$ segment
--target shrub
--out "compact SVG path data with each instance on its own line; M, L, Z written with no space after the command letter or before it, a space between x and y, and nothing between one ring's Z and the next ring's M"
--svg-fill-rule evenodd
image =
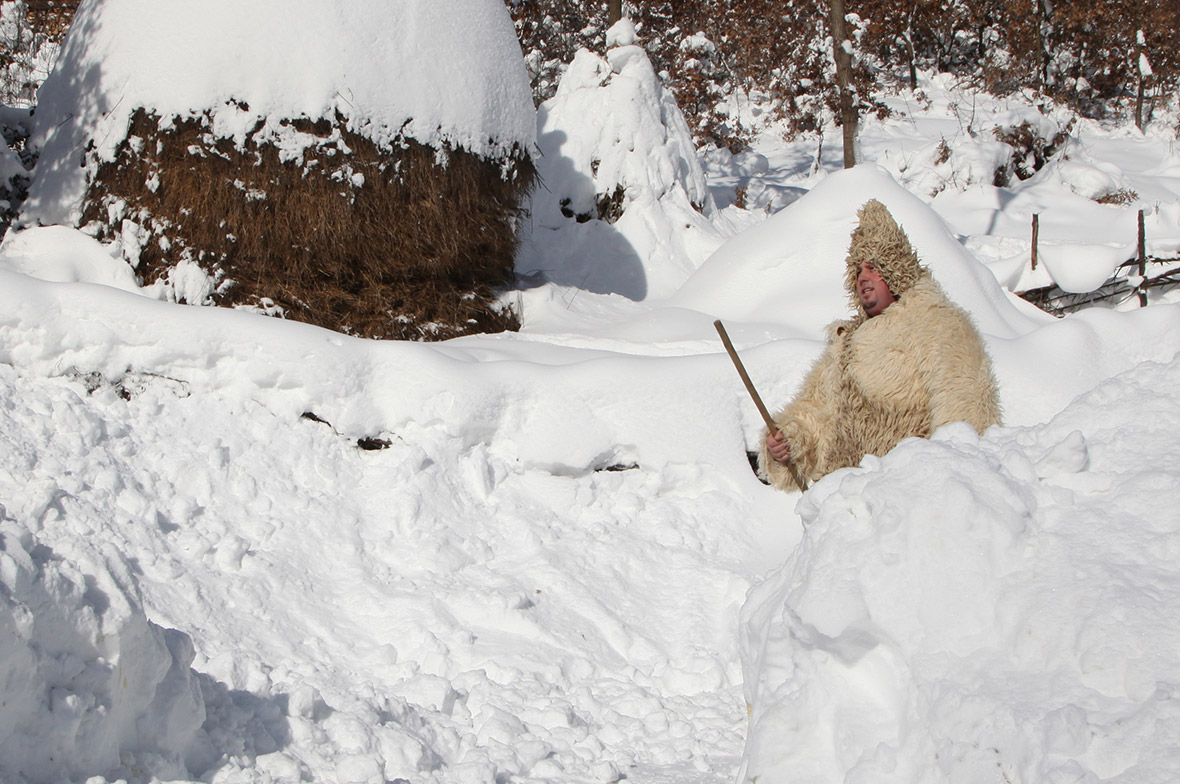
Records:
M1044 123L1035 124L1026 120L1014 125L994 127L993 132L995 138L1014 149L1009 172L997 172L996 185L1006 185L1010 174L1021 180L1029 179L1046 164L1053 156L1057 154L1068 139L1074 123L1072 118L1066 127L1047 130Z

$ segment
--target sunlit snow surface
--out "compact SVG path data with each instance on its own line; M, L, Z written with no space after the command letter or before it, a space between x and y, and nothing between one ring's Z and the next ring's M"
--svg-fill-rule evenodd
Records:
M1173 656L1180 619L1180 586L1176 566L1180 537L1173 467L1180 454L1171 402L1180 380L1179 357L1166 364L1146 364L1100 384L1041 427L993 430L982 440L966 425L947 426L930 441L908 440L885 457L824 478L799 504L806 537L784 564L755 589L742 612L747 701L753 706L744 780L917 782L1066 781L1169 782L1180 766L1180 660Z
M661 185L637 181L631 216L614 224L533 223L525 257L551 267L518 297L526 318L522 332L428 344L371 342L239 311L182 307L142 296L108 248L52 226L9 238L0 254L0 773L33 781L370 782L728 784L743 775L759 781L1173 781L1180 766L1178 634L1180 526L1174 496L1180 425L1180 305L1094 310L1054 321L1007 295L985 248L1004 246L1005 206L991 186L928 194L887 161L848 172L799 170L800 149L766 135L763 166L745 161L767 199L794 203L772 217L727 205L678 234L680 203L651 196ZM761 424L714 333L711 320L723 316L757 384L772 406L790 397L821 345L822 325L846 311L838 280L857 206L871 196L890 204L934 273L979 322L997 366L1007 426L980 437L958 425L826 478L801 497L759 484L746 461ZM1160 233L1174 233L1180 163L1165 139L1106 136L1089 127L1090 153L1157 198ZM1121 241L1126 211L1088 212L1048 199L1072 240ZM572 266L606 234L633 258L625 281L597 268L597 287L582 288ZM903 123L868 126L866 152L910 149ZM1158 157L1150 172L1118 153L1132 143ZM672 293L635 298L635 274ZM667 151L668 137L642 138L643 149ZM602 160L618 140L593 133ZM724 195L726 174L711 168L715 195ZM652 251L659 226L676 242Z

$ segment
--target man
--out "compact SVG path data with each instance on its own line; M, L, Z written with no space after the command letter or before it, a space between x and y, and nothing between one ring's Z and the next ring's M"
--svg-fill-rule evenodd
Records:
M858 465L865 454L884 455L905 437L929 437L937 427L964 420L980 432L1001 420L997 388L981 337L964 311L950 302L919 261L906 236L880 201L872 200L861 207L846 261L845 285L857 315L828 326L826 351L810 370L797 397L774 417L779 432L767 433L761 449L760 466L773 485L786 491L799 488L793 473L806 480L815 480L839 468Z

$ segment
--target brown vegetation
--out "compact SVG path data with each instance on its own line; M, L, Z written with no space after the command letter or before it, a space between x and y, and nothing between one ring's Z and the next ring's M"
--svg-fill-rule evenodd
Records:
M882 110L870 96L888 82L916 84L917 68L954 73L1002 95L1028 89L1067 102L1086 114L1100 116L1119 111L1132 112L1141 126L1149 119L1153 102L1180 85L1180 48L1174 45L1175 30L1180 29L1180 4L1172 0L1075 0L1052 3L1041 0L846 0L846 10L855 20L854 82L861 112ZM698 139L737 149L742 144L742 131L718 106L735 86L781 98L783 114L802 130L815 125L821 105L835 108L830 49L824 47L829 0L631 0L620 5L623 13L634 19L657 71L663 71ZM516 24L538 102L553 96L561 70L580 46L601 51L613 3L572 0L505 0ZM25 0L29 24L37 31L60 40L79 0ZM713 47L709 52L684 41L701 33ZM1139 71L1141 53L1152 66L1149 75Z
M993 129L993 134L997 140L1011 147L1014 152L1007 167L996 172L994 184L1001 187L1008 185L1013 177L1020 180L1028 179L1043 168L1060 150L1069 138L1069 134L1074 124L1072 119L1065 128L1054 130L1050 138L1046 138L1040 129L1025 121L1015 125L999 126Z
M295 120L283 123L317 139L300 160L283 160L273 144L248 141L242 150L210 133L208 118L180 119L162 128L158 117L140 108L114 161L99 165L84 209L83 222L106 239L119 234L126 219L147 231L136 272L148 283L161 279L182 259L194 262L221 283L211 297L215 304L280 308L287 317L366 337L428 339L516 328L518 316L495 306L497 288L511 281L521 201L535 179L532 164L522 154L497 163L460 150L439 151L409 140L384 151L338 122Z
M1143 125L1150 121L1153 104L1180 86L1180 47L1174 46L1175 31L1180 28L1180 4L1172 0L1075 0L1052 3L1041 0L845 0L853 48L852 94L861 116L885 109L874 97L899 84L916 87L918 69L949 73L1001 95L1021 92L1053 98L1089 116L1123 115ZM794 131L814 130L829 117L840 117L828 25L829 0L630 0L623 9L635 22L644 48L675 93L697 141L737 150L746 132L724 111L724 100L738 89L770 97ZM579 46L601 51L607 4L560 0L506 0L516 22L538 102L553 95L561 69ZM1149 74L1140 70L1140 54L1151 64Z
M77 9L80 0L25 0L27 21L36 32L45 34L52 40L59 41L63 39Z

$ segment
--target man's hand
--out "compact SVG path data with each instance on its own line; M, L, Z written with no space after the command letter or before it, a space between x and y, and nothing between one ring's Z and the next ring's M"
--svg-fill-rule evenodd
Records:
M775 432L768 435L766 439L767 448L768 452L773 459L780 463L785 464L791 459L791 448L781 432L776 430Z

